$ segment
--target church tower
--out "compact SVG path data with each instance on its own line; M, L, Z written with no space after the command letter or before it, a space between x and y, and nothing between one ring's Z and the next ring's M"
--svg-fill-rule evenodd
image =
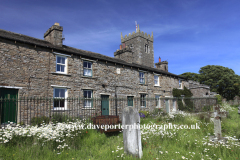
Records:
M150 67L154 67L154 59L153 40L153 32L151 36L148 34L140 31L139 25L138 25L136 33L134 31L132 34L130 33L124 37L123 37L121 32L121 41L120 50L118 50L114 53L114 57L117 58L127 61L129 63L134 63L147 66Z

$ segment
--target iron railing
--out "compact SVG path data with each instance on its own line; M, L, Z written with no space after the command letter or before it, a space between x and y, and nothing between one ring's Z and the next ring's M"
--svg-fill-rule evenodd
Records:
M4 99L0 98L0 123L3 127L10 122L17 123L25 125L33 125L37 124L42 123L43 119L47 124L49 121L56 122L62 122L67 120L72 121L75 119L85 119L89 120L93 117L103 115L119 115L121 120L121 114L124 107L128 106L132 106L138 110L138 111L143 110L153 112L155 108L161 108L162 111L169 112L173 112L179 109L182 110L186 110L190 112L196 112L207 111L211 110L211 106L217 104L217 99L204 97L205 98L174 98L166 97L157 99L155 98L119 98L99 99L95 98L89 99L76 98L58 99L50 98L22 97L17 99Z

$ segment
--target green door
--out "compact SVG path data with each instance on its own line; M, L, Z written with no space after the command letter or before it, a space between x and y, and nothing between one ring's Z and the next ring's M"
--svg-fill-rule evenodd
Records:
M17 123L17 108L18 90L16 89L12 89L0 88L0 112L1 120L0 124L7 123L8 123L8 121L12 122Z
M109 115L109 96L107 95L101 95L101 105L102 115Z
M133 106L133 98L135 97L131 96L127 96L127 98L128 106L134 107Z
M166 108L166 112L169 113L169 104L168 99L165 100Z

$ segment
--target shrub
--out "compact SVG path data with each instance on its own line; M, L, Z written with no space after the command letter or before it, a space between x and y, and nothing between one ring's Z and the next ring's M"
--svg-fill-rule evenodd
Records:
M190 100L192 99L184 99L184 101L185 105L184 106L181 99L179 99L177 103L178 103L178 109L182 111L191 111L189 112L193 111L193 107L194 105L192 101Z
M184 99L185 104L184 106L181 100L178 100L178 106L179 110L186 111L192 111L193 109L194 104L193 103L191 100L192 99ZM182 89L179 89L173 88L173 95L174 97L178 97L178 98L182 96L183 94L185 98L190 97L193 95L190 90L185 87L184 87L183 91Z
M174 117L174 121L179 122L184 122L185 118L184 115L180 114L175 114Z
M209 123L210 121L210 115L206 113L202 113L198 114L199 121L200 119L201 121Z
M220 95L215 95L216 99L217 97L217 102L218 104L222 104L222 96Z
M61 123L65 122L65 123L69 121L73 121L73 118L69 117L68 115L62 114L53 114L52 118L52 122L55 123L60 122Z
M194 107L193 101L192 103L191 99L185 99L184 101L186 106L185 107L185 111L190 111L190 112L194 110L193 106Z
M139 113L140 118L145 118L146 117L143 113Z
M46 124L50 123L49 122L49 117L43 116L39 116L41 117L33 117L30 121L30 122L32 126L37 126L35 125L42 126L40 125L44 122Z
M181 97L183 95L186 97L191 97L193 95L190 90L185 87L184 87L183 91L182 89L179 89L173 88L173 91L172 92L174 97Z
M207 111L213 111L213 106L205 106L201 109L206 112Z
M178 105L178 109L180 110L184 110L184 106L183 105L182 100L179 100L177 101Z
M145 115L146 119L149 115L149 112L145 111L139 111L140 115L141 113Z
M151 115L156 116L154 115L159 115L162 111L162 109L160 108L156 108L152 111Z

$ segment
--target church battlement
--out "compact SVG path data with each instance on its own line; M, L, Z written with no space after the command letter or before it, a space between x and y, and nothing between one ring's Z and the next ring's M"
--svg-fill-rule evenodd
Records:
M144 33L143 31L141 32L138 24L138 27L136 33L134 32L128 34L130 35L125 35L124 38L121 32L121 42L123 43L127 41L136 37L141 37L146 39L152 42L153 42L153 31L150 37L150 34Z

